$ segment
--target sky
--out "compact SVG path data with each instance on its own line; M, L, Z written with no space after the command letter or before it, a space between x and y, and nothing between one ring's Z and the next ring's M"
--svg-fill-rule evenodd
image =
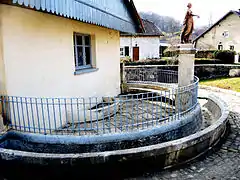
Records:
M199 19L195 18L195 25L198 26L208 25L211 20L213 24L214 23L231 10L236 10L240 9L240 0L134 0L134 2L138 11L149 12L149 11L165 16L170 16L178 20L182 23L187 9L187 5L190 1L193 5L192 9L193 13L199 15L200 17Z

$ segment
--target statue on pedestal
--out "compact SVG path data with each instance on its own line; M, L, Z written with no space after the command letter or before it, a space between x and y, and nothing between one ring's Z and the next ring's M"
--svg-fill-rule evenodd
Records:
M191 2L190 4L189 2L187 6L188 8L184 21L182 30L181 35L181 42L182 44L189 43L190 43L189 39L192 34L194 28L194 24L193 17L195 16L199 18L201 18L197 15L194 15L191 10L192 6Z

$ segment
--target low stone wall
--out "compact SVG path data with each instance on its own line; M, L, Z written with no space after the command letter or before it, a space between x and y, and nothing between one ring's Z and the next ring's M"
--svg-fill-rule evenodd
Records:
M30 152L41 153L44 159L44 153L54 153L58 154L77 153L89 153L120 150L135 148L152 145L181 138L189 135L194 133L200 129L202 122L202 118L201 109L199 103L190 113L186 114L179 119L171 121L172 122L163 123L159 126L151 129L145 130L136 130L132 132L128 132L116 134L108 134L100 136L68 136L44 135L28 134L16 132L13 131L8 133L0 139L1 143L0 144L3 148L22 151L26 152Z
M212 125L204 130L180 139L163 143L135 148L126 149L110 151L94 152L75 154L58 154L50 153L52 154L26 152L15 150L0 148L1 160L8 161L21 161L21 163L36 164L43 165L81 165L83 166L112 164L112 163L129 164L133 163L138 166L144 167L146 162L158 163L158 167L166 167L186 162L196 157L205 152L210 148L215 145L224 134L225 133L228 114L227 106L222 100L212 95L205 106L210 110L215 118L217 118L216 122ZM69 145L70 148L74 144L73 139L62 139L58 137L58 140ZM20 139L23 143L24 138L29 140L33 140L34 136L22 135ZM44 141L37 136L35 140L40 141ZM47 148L45 143L42 148ZM126 138L132 138L130 135ZM90 143L86 141L85 144ZM157 132L157 129L153 130ZM153 139L147 139L150 141Z
M211 79L221 77L229 77L230 73L230 70L235 69L240 69L240 65L195 65L195 75L201 80L207 79Z
M231 65L217 64L215 65L208 64L204 65L195 65L195 76L196 76L201 80L217 78L222 77L229 77L230 71L230 70L235 69L240 69L240 65ZM178 71L178 66L176 65L146 65L142 66L132 66L130 67L143 68L148 68L146 69L156 68L166 70L171 70Z
M0 151L0 165L12 172L19 169L20 166L25 168L21 169L21 173L26 174L27 178L29 175L29 171L46 173L47 169L51 174L54 170L56 174L65 175L65 172L77 172L83 177L93 177L95 179L101 177L100 179L114 179L114 177L129 177L129 174L135 176L135 174L144 173L146 169L151 170L157 167L158 169L165 168L187 162L201 155L218 143L221 138L225 133L227 121L228 113L226 104L220 99L218 97L210 96L206 105L212 112L214 117L218 118L215 123L204 130L183 138L176 140L158 144L136 148L112 151L71 154L54 154L25 152L16 150L5 149L1 146ZM24 141L24 136L22 136L22 141ZM70 142L69 146L71 146L73 142ZM42 148L47 148L44 144Z

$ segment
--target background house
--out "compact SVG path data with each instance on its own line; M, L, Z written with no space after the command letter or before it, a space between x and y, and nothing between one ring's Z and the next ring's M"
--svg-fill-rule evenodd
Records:
M238 52L240 52L240 35L239 31L240 27L240 10L238 11L231 11L229 12L218 21L215 23L209 28L195 39L194 42L197 49L202 50L234 50Z
M121 33L120 46L120 53L121 57L129 56L134 61L146 59L151 58L159 58L160 56L160 37L163 36L163 35L157 26L153 23L147 20L143 19L142 20L143 26L146 32L142 33L138 33L134 34L128 33Z

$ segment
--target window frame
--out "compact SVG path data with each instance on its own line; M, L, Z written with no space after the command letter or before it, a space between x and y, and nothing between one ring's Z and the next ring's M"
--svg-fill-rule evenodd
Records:
M224 38L229 38L230 34L228 30L224 30L223 35Z
M125 58L127 56L130 56L130 47L128 46L124 46L124 54ZM128 49L128 55L126 53L126 49Z
M90 34L86 34L75 32L73 33L74 43L74 59L75 67L75 71L79 71L85 69L89 69L93 68L92 52L92 48L91 39L92 39ZM78 53L77 49L78 47L82 47L83 49L83 64L82 66L78 66ZM90 64L87 64L86 61L86 53L85 48L88 47L90 52L89 56L90 60ZM82 45L77 45L77 37L80 36L81 36L82 40ZM86 45L85 42L85 37L89 37L89 45Z
M123 57L130 56L130 47L128 46L122 46L124 47L120 47L120 57ZM128 48L128 51L129 55L126 55L126 48Z
M124 47L120 47L120 56L123 57L124 57L125 52L124 51Z
M235 48L234 45L230 45L229 48L231 51L234 51Z
M223 45L222 44L218 44L218 50L223 50Z

